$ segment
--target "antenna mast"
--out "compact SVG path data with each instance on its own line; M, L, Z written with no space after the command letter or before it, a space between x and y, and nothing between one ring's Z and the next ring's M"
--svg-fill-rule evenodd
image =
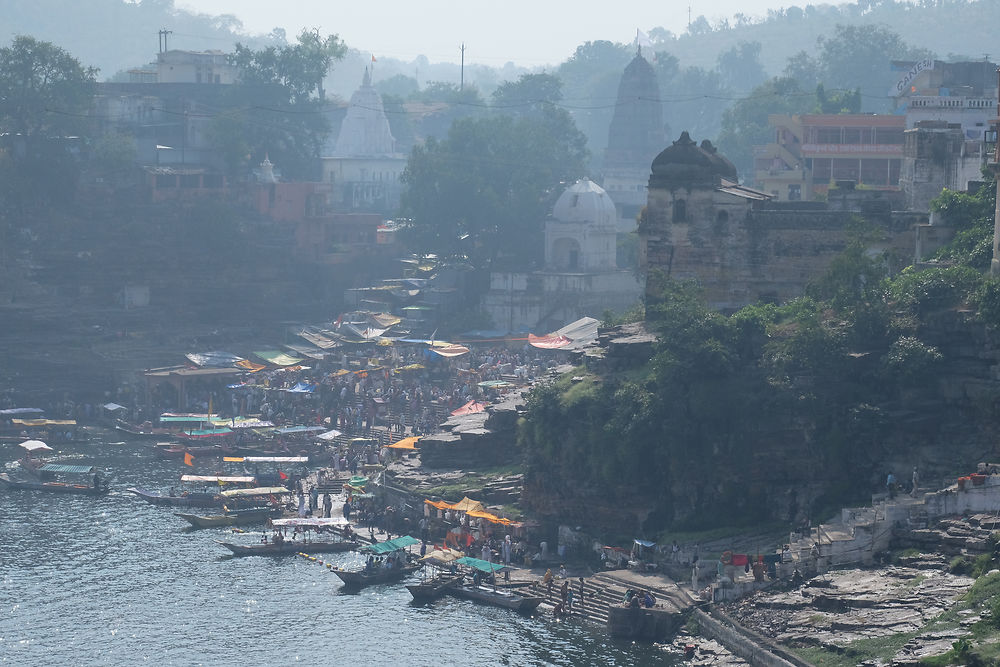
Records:
M464 58L465 48L466 48L464 43L462 43L461 48L461 72L460 87L460 91L464 89Z

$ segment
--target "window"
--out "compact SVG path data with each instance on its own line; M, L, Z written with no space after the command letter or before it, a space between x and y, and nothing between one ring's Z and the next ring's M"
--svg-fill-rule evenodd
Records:
M686 202L682 199L676 199L673 203L672 218L674 223L686 221Z

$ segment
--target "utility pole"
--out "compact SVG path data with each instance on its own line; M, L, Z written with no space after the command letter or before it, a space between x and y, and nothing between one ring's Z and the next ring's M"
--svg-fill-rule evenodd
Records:
M162 29L158 31L159 39L159 52L162 53L168 50L167 41L167 36L173 32L170 30Z
M688 9L688 18L687 25L689 29L691 25L691 7L689 4Z
M464 89L464 61L465 45L466 44L462 43L461 48L461 70L460 87L460 91Z

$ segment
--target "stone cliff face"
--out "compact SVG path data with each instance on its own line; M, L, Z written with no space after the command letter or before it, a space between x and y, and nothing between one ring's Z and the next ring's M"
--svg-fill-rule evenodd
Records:
M978 461L995 460L1000 391L1000 336L974 320L970 313L951 310L937 313L918 334L922 340L938 347L945 360L939 373L928 382L887 397L878 404L859 407L877 416L869 429L846 423L828 423L815 419L811 412L786 406L763 421L769 427L741 435L743 445L734 453L719 445L698 453L700 461L675 461L656 489L635 489L627 477L612 485L590 486L578 483L568 466L529 471L525 478L522 503L542 518L617 533L651 533L669 526L730 525L752 521L785 521L794 526L808 518L815 523L825 518L822 514L842 503L864 502L869 494L884 491L885 474L892 469L901 482L908 483L911 468L918 465L923 485L934 486L973 469ZM603 335L601 349L588 351L581 359L607 382L649 356L649 339L632 335ZM878 356L850 355L845 362L857 365L846 374L862 376L866 366L879 363ZM793 379L803 393L826 380L819 377ZM566 429L567 447L576 436L569 424Z

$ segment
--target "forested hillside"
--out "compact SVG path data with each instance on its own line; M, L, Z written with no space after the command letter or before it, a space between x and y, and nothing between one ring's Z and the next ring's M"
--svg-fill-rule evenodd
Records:
M649 363L620 373L594 363L532 394L521 435L527 453L526 500L542 514L563 515L584 511L592 521L607 517L611 531L625 509L635 522L617 529L655 536L667 529L825 519L827 513L849 502L867 503L871 493L880 490L888 471L919 466L928 481L944 479L995 455L998 384L993 377L1000 322L1000 282L983 274L989 265L994 194L992 182L974 196L947 192L934 203L941 214L962 228L957 238L924 269L912 267L888 278L884 261L867 253L875 232L859 219L851 244L826 275L809 287L807 296L784 305L753 305L727 317L703 306L693 285L660 280L657 299L646 304L646 325L660 337Z

